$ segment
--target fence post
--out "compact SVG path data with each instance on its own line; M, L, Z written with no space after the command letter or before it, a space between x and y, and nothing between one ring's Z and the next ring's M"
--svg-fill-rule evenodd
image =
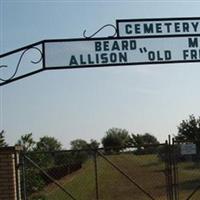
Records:
M168 139L168 141L166 141L166 148L165 152L166 158L166 173L167 189L167 196L168 200L174 200L174 196L173 181L173 173L172 169L173 171L172 155L172 151L171 138L169 134Z
M178 182L178 173L176 155L176 151L175 140L173 137L172 142L172 154L173 170L173 183L174 195L174 199L177 200L179 199Z
M95 153L93 153L94 155L94 164L95 176L95 180L96 194L96 200L99 200L99 190L98 179L98 175L97 160L97 150L92 151Z
M168 142L166 139L165 144L164 152L165 168L165 174L166 182L166 186L167 200L171 200L170 185L169 175L170 171L169 166L169 149Z
M19 163L19 154L22 149L22 147L20 146L15 146L13 147L1 147L0 150L0 199L5 200L21 200L21 191L20 182Z

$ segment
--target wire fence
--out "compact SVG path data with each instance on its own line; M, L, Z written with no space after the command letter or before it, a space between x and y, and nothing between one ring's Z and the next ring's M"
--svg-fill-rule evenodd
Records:
M140 200L200 200L200 165L199 152L195 155L181 155L180 143L175 143L167 144L150 145L139 147L114 148L98 149L92 149L46 152L29 152L21 155L21 185L23 200L122 200L131 200L135 199Z
M162 200L167 198L166 183L166 171L164 145L155 145L155 146L116 148L98 149L91 149L74 151L42 152L30 152L21 156L22 168L22 182L23 200L62 200L66 199L87 200L109 200L113 199L120 200L138 199L142 200L155 199Z

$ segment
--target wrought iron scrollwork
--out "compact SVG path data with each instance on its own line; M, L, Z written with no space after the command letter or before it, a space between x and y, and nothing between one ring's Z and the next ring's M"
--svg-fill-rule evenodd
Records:
M38 60L35 61L31 60L30 62L33 64L37 64L41 62L43 58L43 54L41 50L37 47L33 47L35 46L28 48L24 50L20 56L20 57L14 72L10 77L6 79L2 78L0 78L0 81L3 81L4 82L12 80L16 76L18 71L23 57L24 57L25 53L29 51L29 50L33 50L33 49L39 52L40 56ZM8 66L6 65L2 65L1 64L0 69L3 68L8 68Z
M92 38L101 31L105 28L107 27L111 27L115 30L114 31L113 35L107 36L110 37L115 37L117 33L117 29L114 25L110 24L107 24L103 26L94 33L92 35L88 36L86 36L86 30L84 30L83 35L84 38L88 39Z

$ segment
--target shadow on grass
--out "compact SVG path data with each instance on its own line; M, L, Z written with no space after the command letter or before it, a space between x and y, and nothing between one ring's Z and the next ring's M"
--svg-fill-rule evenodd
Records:
M193 190L197 188L198 187L200 187L200 179L194 179L196 180L191 180L183 182L179 184L179 189L182 190L180 189L187 190Z
M199 164L195 163L194 164L187 166L184 167L184 169L191 170L200 170L200 164L198 163Z
M157 166L161 164L160 162L156 161L157 162L152 162L140 165L143 167L150 167Z

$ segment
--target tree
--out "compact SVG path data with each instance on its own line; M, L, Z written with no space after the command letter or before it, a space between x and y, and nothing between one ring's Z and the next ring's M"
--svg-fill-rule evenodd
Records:
M92 149L98 149L100 144L100 143L95 140L91 139L89 144L87 145Z
M182 121L178 127L178 136L177 134L176 139L181 140L197 141L200 142L200 117L196 119L194 115L190 115L188 120L182 120Z
M34 146L36 143L33 138L32 135L32 133L27 133L29 134L22 135L20 139L18 140L17 144L22 146L24 147L24 151L27 151L25 152L33 150Z
M102 144L106 151L109 151L109 149L113 151L117 152L130 144L130 137L127 130L125 129L116 128L112 128L107 131L105 136L102 139Z
M7 145L5 141L5 135L4 137L5 132L3 129L0 133L0 147L4 147L7 146Z
M62 149L62 144L55 138L54 137L44 136L45 137L41 137L39 141L36 144L35 150L38 151L58 151Z
M153 144L159 144L159 142L156 137L148 133L144 133L146 134L142 135L142 140L144 145Z
M89 145L88 144L85 140L81 139L78 139L71 141L71 149L75 151L72 151L72 158L73 162L78 163L82 163L88 159L88 157L91 153L89 149Z
M132 134L132 142L134 146L142 146L152 144L159 144L159 142L156 137L148 133L144 133L146 134L138 134L136 135Z
M55 151L59 151L62 150L62 146L60 142L55 138L54 137L44 136L45 137L41 137L38 142L37 142L35 146L33 156L32 154L32 159L35 161L37 161L37 163L40 167L49 168L53 167L57 163L58 157L56 157L60 154L56 154Z
M138 134L134 135L136 134L131 134L132 137L131 138L132 144L135 146L141 147L143 144L143 139L141 134Z
M70 142L71 148L73 150L77 150L88 149L88 144L85 140L81 139L78 139L74 140Z
M133 146L137 147L137 153L141 152L142 146L143 146L143 142L142 135L138 134L134 135L136 134L131 134L132 138L131 136L131 141L133 145Z
M157 151L157 147L155 146L147 146L150 145L154 145L159 144L159 143L156 137L148 133L144 133L146 134L138 134L136 135L132 134L132 139L131 137L132 143L133 145L137 147L137 149L136 153L143 154L148 154L155 153Z

